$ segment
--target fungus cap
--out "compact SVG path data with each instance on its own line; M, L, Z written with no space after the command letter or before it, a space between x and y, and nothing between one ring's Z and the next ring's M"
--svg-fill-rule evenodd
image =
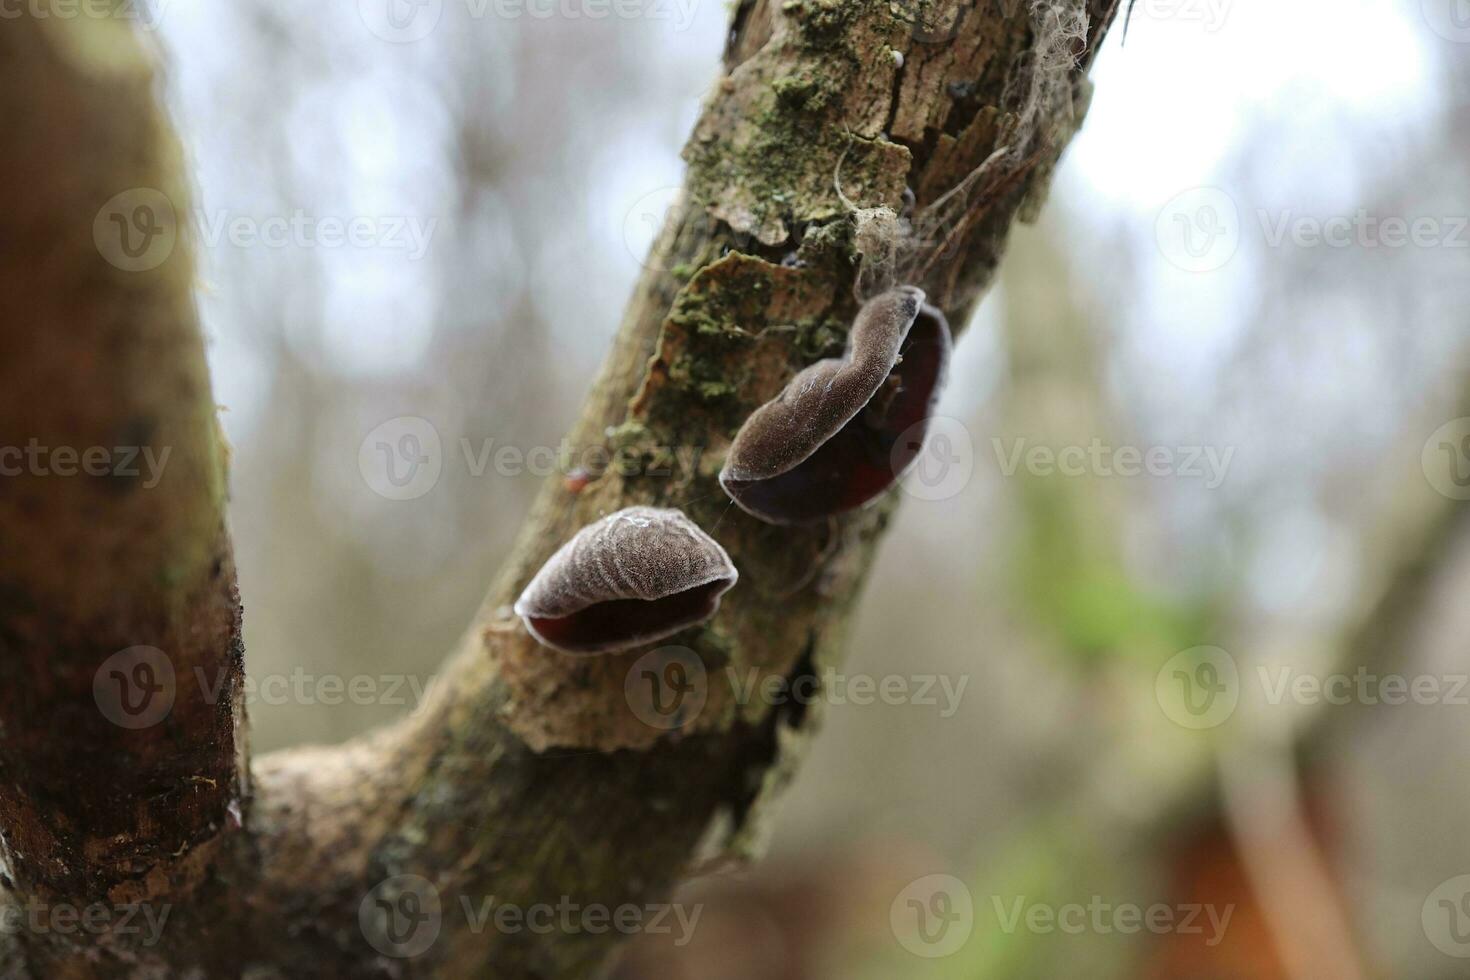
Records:
M950 329L941 311L925 303L925 293L915 286L899 286L865 302L854 321L844 357L822 360L797 373L777 397L756 410L744 423L732 443L719 479L724 489L743 510L772 524L798 524L817 520L867 504L898 480L916 457L947 369L951 345Z
M618 511L582 529L551 556L522 592L513 609L540 643L571 653L606 653L630 648L669 636L711 618L719 607L721 596L735 584L739 576L725 549L678 510L637 506Z

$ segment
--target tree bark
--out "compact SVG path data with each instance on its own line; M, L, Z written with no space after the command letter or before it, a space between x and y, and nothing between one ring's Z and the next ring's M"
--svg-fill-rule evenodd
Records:
M790 777L819 711L742 696L740 684L813 684L841 658L845 627L897 497L823 526L773 529L730 507L715 478L725 449L743 419L810 361L840 352L859 297L888 282L918 283L956 326L964 326L995 270L1012 220L1042 200L1053 164L1086 111L1086 70L1115 12L1116 0L1060 0L951 6L854 0L747 0L736 9L723 72L688 145L685 195L657 241L570 443L635 461L576 481L551 480L433 698L405 722L340 747L280 752L257 761L240 829L227 819L240 789L234 707L208 715L189 700L144 741L88 720L106 756L80 763L69 739L43 749L44 715L7 700L0 760L8 774L41 758L89 775L79 801L5 812L8 835L28 841L10 890L16 904L60 886L72 903L114 896L107 873L121 862L104 847L99 870L80 876L44 828L149 834L150 850L129 849L125 877L160 883L137 898L172 910L161 939L21 933L6 963L13 975L344 975L562 978L594 975L616 950L619 931L578 917L546 929L476 922L482 905L606 910L667 901L678 881L712 859L759 853L770 800ZM167 646L180 673L226 665L231 690L239 678L238 622L215 482L200 477L112 505L156 508L109 518L106 535L140 547L85 571L113 587L85 588L74 567L11 562L0 617L5 671L68 677L53 696L69 710L86 712L96 665L122 643ZM515 596L556 547L589 521L633 503L680 507L729 549L742 578L713 622L675 638L691 701L677 717L661 714L639 685L670 666L668 652L572 657L536 645L509 610ZM144 288L86 258L87 283L31 277L6 295L56 307L54 336L12 307L0 337L7 366L51 356L52 390L110 392L95 418L127 421L154 391L151 416L201 475L220 465L181 253L152 273L170 317L138 305ZM54 22L40 34L45 55L8 52L10 115L27 119L20 91L60 87L59 100L113 99L114 126L142 142L90 153L96 179L63 181L77 199L33 203L34 232L6 249L7 270L47 260L33 243L57 239L119 189L165 181L157 128L139 130L115 119L156 119L144 82L101 90L56 68L78 22ZM82 113L40 116L58 135L29 149L37 171L80 166L67 148L102 122ZM97 521L66 532L83 503L36 512L0 484L0 520L61 528L79 548L96 545ZM657 474L670 447L698 455L695 475L678 481ZM127 801L127 818L97 815L103 801ZM22 413L16 436L53 431ZM117 751L138 752L148 767L117 767ZM42 871L59 857L71 870L52 883ZM38 596L75 612L34 614ZM196 875L185 882L175 868L197 853ZM28 175L14 173L4 189L18 194ZM86 328L105 313L113 332ZM162 771L173 794L152 791ZM99 363L116 350L124 369Z
M135 902L189 895L222 832L239 823L243 791L240 614L224 517L224 456L192 298L193 276L176 148L154 102L152 69L121 21L79 22L10 18L0 33L0 113L6 121L7 152L0 154L0 206L7 230L0 242L0 577L0 847L6 889L50 902Z

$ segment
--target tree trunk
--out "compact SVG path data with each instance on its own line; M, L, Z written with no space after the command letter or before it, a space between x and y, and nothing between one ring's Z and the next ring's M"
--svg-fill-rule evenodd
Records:
M405 722L337 748L292 750L258 759L247 782L236 688L240 680L239 611L221 518L223 458L192 310L186 227L160 263L116 246L120 232L156 229L157 200L129 189L155 188L180 216L186 212L172 149L153 104L151 75L122 21L17 20L0 33L10 152L0 157L13 236L3 244L0 445L169 446L174 453L156 487L31 475L0 481L0 539L10 551L0 578L0 808L11 928L0 930L6 975L475 976L557 978L595 975L624 937L616 911L667 901L676 883L710 861L759 853L769 802L794 770L817 712L748 695L749 684L812 685L841 658L844 630L896 498L814 528L770 528L730 506L715 477L739 423L808 362L839 353L860 297L900 281L920 285L956 326L964 326L996 268L1011 221L1043 199L1052 166L1086 111L1088 66L1115 12L1116 0L1054 0L948 7L926 0L747 0L735 12L722 77L688 143L686 190L649 257L617 338L569 441L580 450L601 448L625 464L545 487L515 549L430 701ZM509 610L515 596L555 548L588 522L632 503L680 507L728 549L742 576L713 622L675 638L686 652L573 657L537 645ZM137 647L157 648L174 674L171 710L136 729L108 716L137 705L163 666ZM667 675L671 656L683 672L685 706L672 716L641 685ZM103 927L62 929L55 910L97 903L110 915ZM697 454L696 475L679 481L657 475L668 450Z

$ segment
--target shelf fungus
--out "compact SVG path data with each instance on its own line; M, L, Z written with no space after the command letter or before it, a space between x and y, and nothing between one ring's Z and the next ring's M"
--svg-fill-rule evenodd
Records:
M743 510L769 523L786 525L816 521L867 504L899 479L916 458L945 375L951 347L950 329L941 311L925 303L925 292L913 286L900 286L866 301L854 321L844 357L822 360L799 372L776 398L760 407L746 420L733 441L720 476L722 487Z
M710 619L719 608L721 596L737 582L738 574L726 551L679 510L637 506L621 510L583 528L548 560L521 594L514 607L532 635L543 644L571 653L611 653L661 639Z

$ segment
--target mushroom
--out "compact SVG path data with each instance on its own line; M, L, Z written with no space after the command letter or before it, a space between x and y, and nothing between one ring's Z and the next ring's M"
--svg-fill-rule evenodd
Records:
M540 643L570 653L610 653L661 639L711 618L720 606L721 596L735 584L739 576L726 551L679 510L637 506L621 510L583 528L553 554L522 592L513 609Z
M776 398L753 412L736 435L720 475L721 485L740 508L769 523L786 525L815 521L865 505L898 480L917 456L946 371L951 345L950 329L941 311L925 302L925 293L915 286L899 286L866 301L855 318L844 357L821 360L798 373Z

